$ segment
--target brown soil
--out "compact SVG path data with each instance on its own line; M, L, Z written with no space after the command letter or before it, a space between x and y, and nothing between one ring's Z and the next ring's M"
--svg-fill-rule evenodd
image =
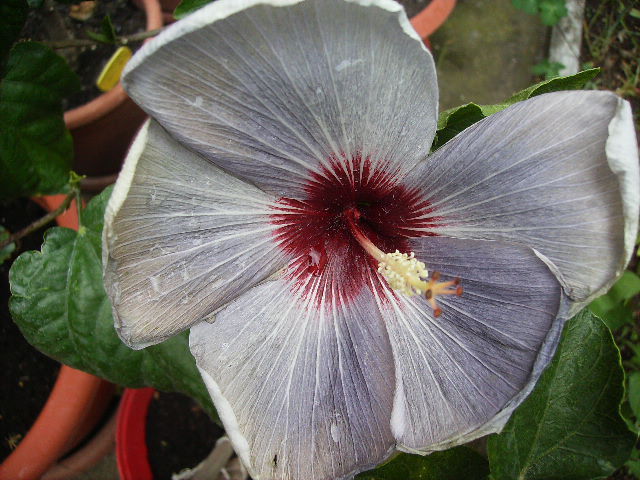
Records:
M224 430L213 422L197 403L185 395L178 393L168 393L156 392L149 407L146 432L149 461L155 480L170 480L172 473L177 473L186 468L192 468L199 464L212 450L217 439L224 435Z

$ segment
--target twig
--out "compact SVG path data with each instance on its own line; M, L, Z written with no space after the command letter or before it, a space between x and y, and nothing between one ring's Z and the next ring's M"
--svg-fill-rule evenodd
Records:
M73 47L88 47L100 44L105 44L105 43L90 39L70 39L66 40L41 42L53 49L61 49ZM117 37L113 45L123 46L133 42L140 41L154 36L160 33L164 27L130 35Z
M17 241L44 226L53 221L58 216L67 210L71 202L76 197L76 192L74 191L67 196L59 207L17 232L11 235L5 240L0 243L0 250L7 246Z

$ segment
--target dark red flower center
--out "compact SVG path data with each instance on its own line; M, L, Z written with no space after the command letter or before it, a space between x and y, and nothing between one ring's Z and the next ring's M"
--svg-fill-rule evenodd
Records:
M310 276L320 277L322 288L339 287L342 300L354 298L364 286L370 284L371 270L377 270L377 262L367 254L354 237L349 226L349 221L355 221L363 233L383 252L408 252L408 238L431 235L421 229L435 226L438 219L433 216L429 203L416 191L411 191L400 185L395 177L384 168L373 168L370 158L355 154L350 159L343 155L330 158L330 168L324 168L321 174L313 173L305 188L306 198L296 199L283 197L278 201L276 211L271 217L274 224L278 226L275 235L280 247L295 259L290 266L289 273L295 280L294 285L308 285Z

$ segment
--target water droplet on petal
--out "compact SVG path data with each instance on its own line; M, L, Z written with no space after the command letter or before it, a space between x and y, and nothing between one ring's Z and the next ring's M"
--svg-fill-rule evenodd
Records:
M158 278L154 276L149 277L152 289L157 293L161 293L160 287L160 283Z
M333 441L337 443L339 439L339 429L337 425L335 424L331 424L330 429L331 436Z

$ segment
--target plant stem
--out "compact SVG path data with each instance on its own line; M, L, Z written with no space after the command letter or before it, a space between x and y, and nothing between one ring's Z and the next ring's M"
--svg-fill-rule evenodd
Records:
M61 49L73 47L89 47L103 43L92 39L70 39L66 40L41 42L53 49ZM165 27L125 36L117 37L114 45L121 46L126 45L132 42L140 41L154 36L160 33Z
M4 241L0 242L0 249L1 249L17 241L53 221L58 216L67 210L71 202L76 197L76 192L74 191L67 196L59 207L17 232L11 235Z
M83 206L80 189L76 189L74 193L75 193L76 206L78 219L78 228L79 230L82 226L82 212Z

